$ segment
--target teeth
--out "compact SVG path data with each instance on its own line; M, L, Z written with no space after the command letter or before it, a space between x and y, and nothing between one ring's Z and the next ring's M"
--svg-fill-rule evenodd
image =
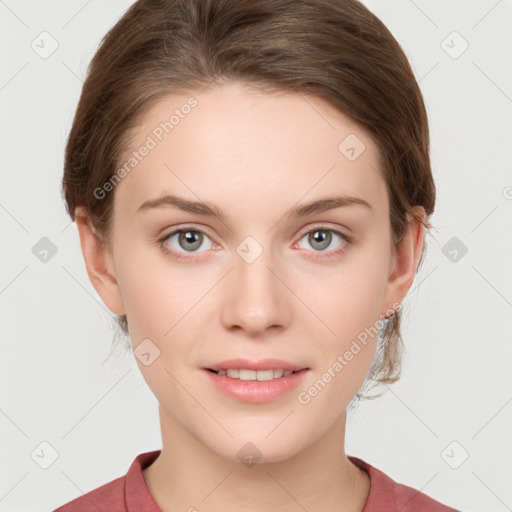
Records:
M293 373L292 370L275 369L261 370L256 371L247 369L220 369L217 373L222 376L228 376L228 377L247 381L249 380L266 381L278 378L285 377Z
M258 381L265 381L272 380L274 377L274 371L271 369L267 370L265 370L254 372L256 373L256 377Z
M252 370L241 369L236 371L239 375L239 379L242 380L256 380L258 372L253 370ZM229 369L228 372L229 374Z

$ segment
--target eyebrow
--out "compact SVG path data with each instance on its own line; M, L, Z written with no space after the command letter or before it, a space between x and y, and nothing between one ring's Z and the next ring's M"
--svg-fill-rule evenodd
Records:
M167 194L158 198L145 201L138 209L136 213L143 212L153 209L173 207L189 213L216 217L223 221L226 220L225 214L216 205L202 201L194 201L185 199L171 194ZM301 204L294 206L284 215L289 218L297 218L304 217L319 212L323 212L337 208L355 205L360 205L372 211L372 206L365 200L357 197L345 196L334 196L315 200L305 204Z

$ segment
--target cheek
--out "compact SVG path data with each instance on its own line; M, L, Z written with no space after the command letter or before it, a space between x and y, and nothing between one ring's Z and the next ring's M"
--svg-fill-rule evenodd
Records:
M132 339L135 345L141 340L145 338L166 340L164 335L178 323L195 302L200 291L195 285L199 283L195 277L193 282L190 278L190 272L166 260L164 255L158 255L158 249L152 248L131 251L125 256L121 257L119 263L116 267L118 271L118 279L131 333Z
M383 303L388 263L387 254L380 258L376 257L377 247L368 248L368 250L360 251L337 268L330 270L329 277L309 275L307 279L303 278L308 284L309 290L307 303L316 316L311 315L308 324L311 328L310 337L315 340L316 349L322 356L315 373L302 389L305 393L299 402L307 407L311 413L317 406L320 410L328 410L332 406L334 415L343 409L358 391L369 371L374 356L381 324L380 313L385 309ZM302 293L307 292L303 284Z
M178 383L186 382L191 377L187 373L194 362L194 355L205 336L206 327L212 311L204 311L208 304L207 291L211 288L212 276L198 269L193 270L167 262L163 256L159 261L144 262L143 256L133 253L119 265L122 293L129 325L131 342L141 373L158 400L163 404L173 396L173 408L177 410L190 408L190 401ZM158 354L151 364L146 365L139 359L138 354L146 351L146 345L151 354Z
M163 260L149 264L139 255L132 253L119 267L119 274L122 278L122 293L129 325L131 341L138 366L144 379L162 407L177 419L193 416L203 420L204 411L196 410L196 404L182 387L186 382L187 390L190 386L190 370L188 362L195 339L200 339L194 320L201 314L201 303L194 306L207 289L206 284L212 280L203 280L205 291L197 288L200 283L190 279L190 273L183 268L179 269ZM149 364L145 364L144 359L141 355L145 352L150 354Z
M375 246L354 251L337 267L322 270L322 273L303 275L297 280L296 285L301 291L301 296L307 297L306 302L318 319L318 332L322 331L325 335L320 337L327 350L331 347L336 350L342 350L346 344L363 332L375 326L380 317L380 313L385 309L383 303L387 279L388 255L376 256L379 252Z

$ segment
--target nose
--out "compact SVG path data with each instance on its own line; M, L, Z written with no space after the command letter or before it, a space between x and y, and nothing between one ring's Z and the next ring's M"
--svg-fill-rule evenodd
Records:
M288 326L291 318L291 301L293 294L286 286L286 278L272 259L264 251L255 261L249 262L235 254L234 265L225 284L225 297L222 307L222 322L228 330L242 329L252 336L262 334L269 329L283 329Z

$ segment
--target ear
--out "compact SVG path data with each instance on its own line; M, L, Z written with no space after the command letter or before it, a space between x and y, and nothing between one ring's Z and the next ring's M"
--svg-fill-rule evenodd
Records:
M389 268L388 279L385 290L385 303L388 314L390 309L398 309L392 305L401 304L409 290L413 282L423 246L424 234L424 226L415 218L407 212L408 228L403 238L394 249L392 261ZM413 210L420 216L425 218L425 212L424 208L420 206L416 206Z
M107 244L102 241L95 232L87 214L83 207L77 207L75 210L75 220L79 233L81 247L88 275L95 289L109 310L115 314L120 315L125 315L125 310L116 276L113 258L110 249Z

